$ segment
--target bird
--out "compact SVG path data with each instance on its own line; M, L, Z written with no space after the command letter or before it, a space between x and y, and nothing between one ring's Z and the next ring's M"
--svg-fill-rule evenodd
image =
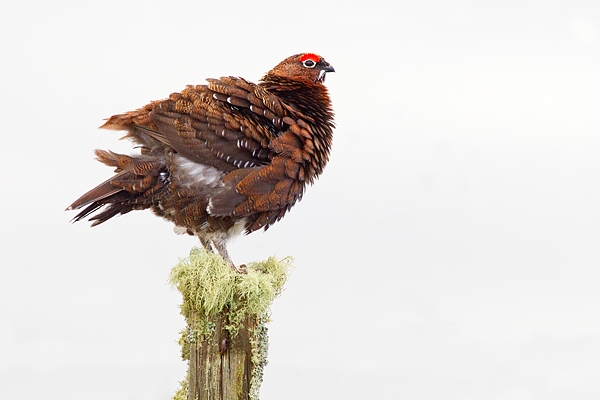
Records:
M100 128L127 132L123 138L131 139L135 146L135 154L121 154L106 150L95 150L97 160L115 169L114 175L84 194L70 205L66 210L82 210L71 220L75 222L87 218L94 227L116 216L135 210L151 209L154 214L174 223L176 233L196 235L203 247L219 255L236 271L243 273L245 266L236 267L227 250L227 242L234 236L268 228L283 217L302 198L307 185L312 185L321 174L329 160L335 123L331 100L324 82L327 73L336 71L323 57L313 53L301 53L284 59L255 83L240 77L228 76L217 79L208 78L203 85L187 85L181 92L171 93L167 99L153 101L139 109L110 117Z

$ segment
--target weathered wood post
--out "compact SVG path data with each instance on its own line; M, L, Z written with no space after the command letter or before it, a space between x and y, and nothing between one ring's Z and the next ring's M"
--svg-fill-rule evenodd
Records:
M282 290L290 269L290 259L279 261L272 257L265 261L248 265L246 274L235 272L220 256L194 248L188 258L182 260L171 270L170 281L183 295L181 311L188 325L181 333L182 357L189 362L187 378L173 400L258 400L263 369L267 362L268 338L266 324L269 320L269 307Z

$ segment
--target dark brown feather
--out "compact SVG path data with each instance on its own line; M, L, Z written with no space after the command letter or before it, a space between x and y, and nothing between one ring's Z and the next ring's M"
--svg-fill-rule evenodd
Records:
M98 160L115 168L116 175L85 194L71 205L69 209L85 208L73 219L79 220L95 213L90 219L96 225L113 217L133 210L150 208L156 213L199 237L203 245L221 253L227 260L226 240L239 231L249 232L268 227L281 218L302 196L307 183L313 183L327 163L332 140L333 114L328 93L323 83L325 73L334 70L324 59L313 54L299 54L286 59L266 74L258 85L234 76L208 80L207 85L187 86L182 92L171 94L168 99L152 102L137 110L109 118L102 128L127 131L127 136L141 148L141 154L130 156L97 150Z

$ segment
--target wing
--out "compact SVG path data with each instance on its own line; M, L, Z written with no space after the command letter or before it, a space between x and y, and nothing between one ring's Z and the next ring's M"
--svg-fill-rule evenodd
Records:
M218 168L223 171L228 172L241 168L246 168L267 164L273 156L273 152L269 148L270 141L277 137L283 126L283 118L286 114L285 108L278 99L258 85L249 82L241 78L225 77L219 79L208 79L208 85L189 86L180 93L172 93L168 99L154 102L139 110L111 117L102 128L129 130L128 135L144 147L150 148L161 144L170 146L180 154L193 161Z
M111 117L102 128L129 130L128 135L142 146L142 150L159 145L168 145L180 154L195 162L215 167L227 173L223 187L211 197L208 208L209 215L218 216L252 217L248 232L268 227L283 216L302 196L306 182L313 180L310 171L314 159L310 158L319 143L313 141L314 135L309 124L302 119L303 115L282 102L278 97L261 86L249 82L241 78L224 77L219 79L208 79L208 85L189 86L180 93L172 93L168 99L154 102L136 111Z
M315 145L310 126L301 119L294 119L286 116L283 121L287 128L283 133L271 142L269 147L275 154L270 163L264 166L233 171L226 176L224 181L225 187L217 194L211 198L208 208L209 213L214 215L243 217L254 216L252 223L246 228L248 233L262 228L266 228L283 217L286 212L302 197L306 184L313 179L308 174L312 167L311 158L314 152Z

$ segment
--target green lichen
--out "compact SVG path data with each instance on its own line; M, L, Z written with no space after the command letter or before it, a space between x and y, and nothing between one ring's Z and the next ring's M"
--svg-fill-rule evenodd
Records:
M174 395L172 399L173 400L187 400L187 388L188 384L187 380L183 380L185 381L180 381L180 387Z
M236 335L243 321L250 316L259 317L266 313L275 298L281 293L284 284L289 274L291 259L287 258L282 260L271 257L264 261L247 264L247 273L243 274L236 272L219 256L203 249L195 249L190 252L190 256L180 261L172 270L170 276L170 282L182 293L183 301L181 312L192 327L193 332L184 332L187 337L208 336L214 328L210 322L220 313L227 309L229 324L225 327L232 336Z
M203 249L193 249L188 257L182 260L171 270L170 281L181 293L183 297L181 312L186 319L188 326L180 332L181 357L188 361L190 357L190 344L200 342L214 333L216 320L225 313L227 322L225 327L231 337L235 337L246 320L250 317L257 319L257 324L254 328L251 337L252 356L251 360L253 367L250 386L250 400L257 400L263 377L263 369L267 363L268 339L266 324L270 321L269 314L269 307L282 290L291 268L291 258L281 260L271 257L264 261L246 265L247 272L242 274L235 271L219 256ZM181 389L174 396L174 400L184 399L187 394L187 381L183 381Z
M251 400L258 400L260 388L263 380L263 374L264 368L268 363L267 357L269 344L268 337L268 331L267 324L270 320L268 315L266 313L259 317L256 327L254 329L254 334L252 340L252 356L251 360L254 367L252 371L249 396Z

